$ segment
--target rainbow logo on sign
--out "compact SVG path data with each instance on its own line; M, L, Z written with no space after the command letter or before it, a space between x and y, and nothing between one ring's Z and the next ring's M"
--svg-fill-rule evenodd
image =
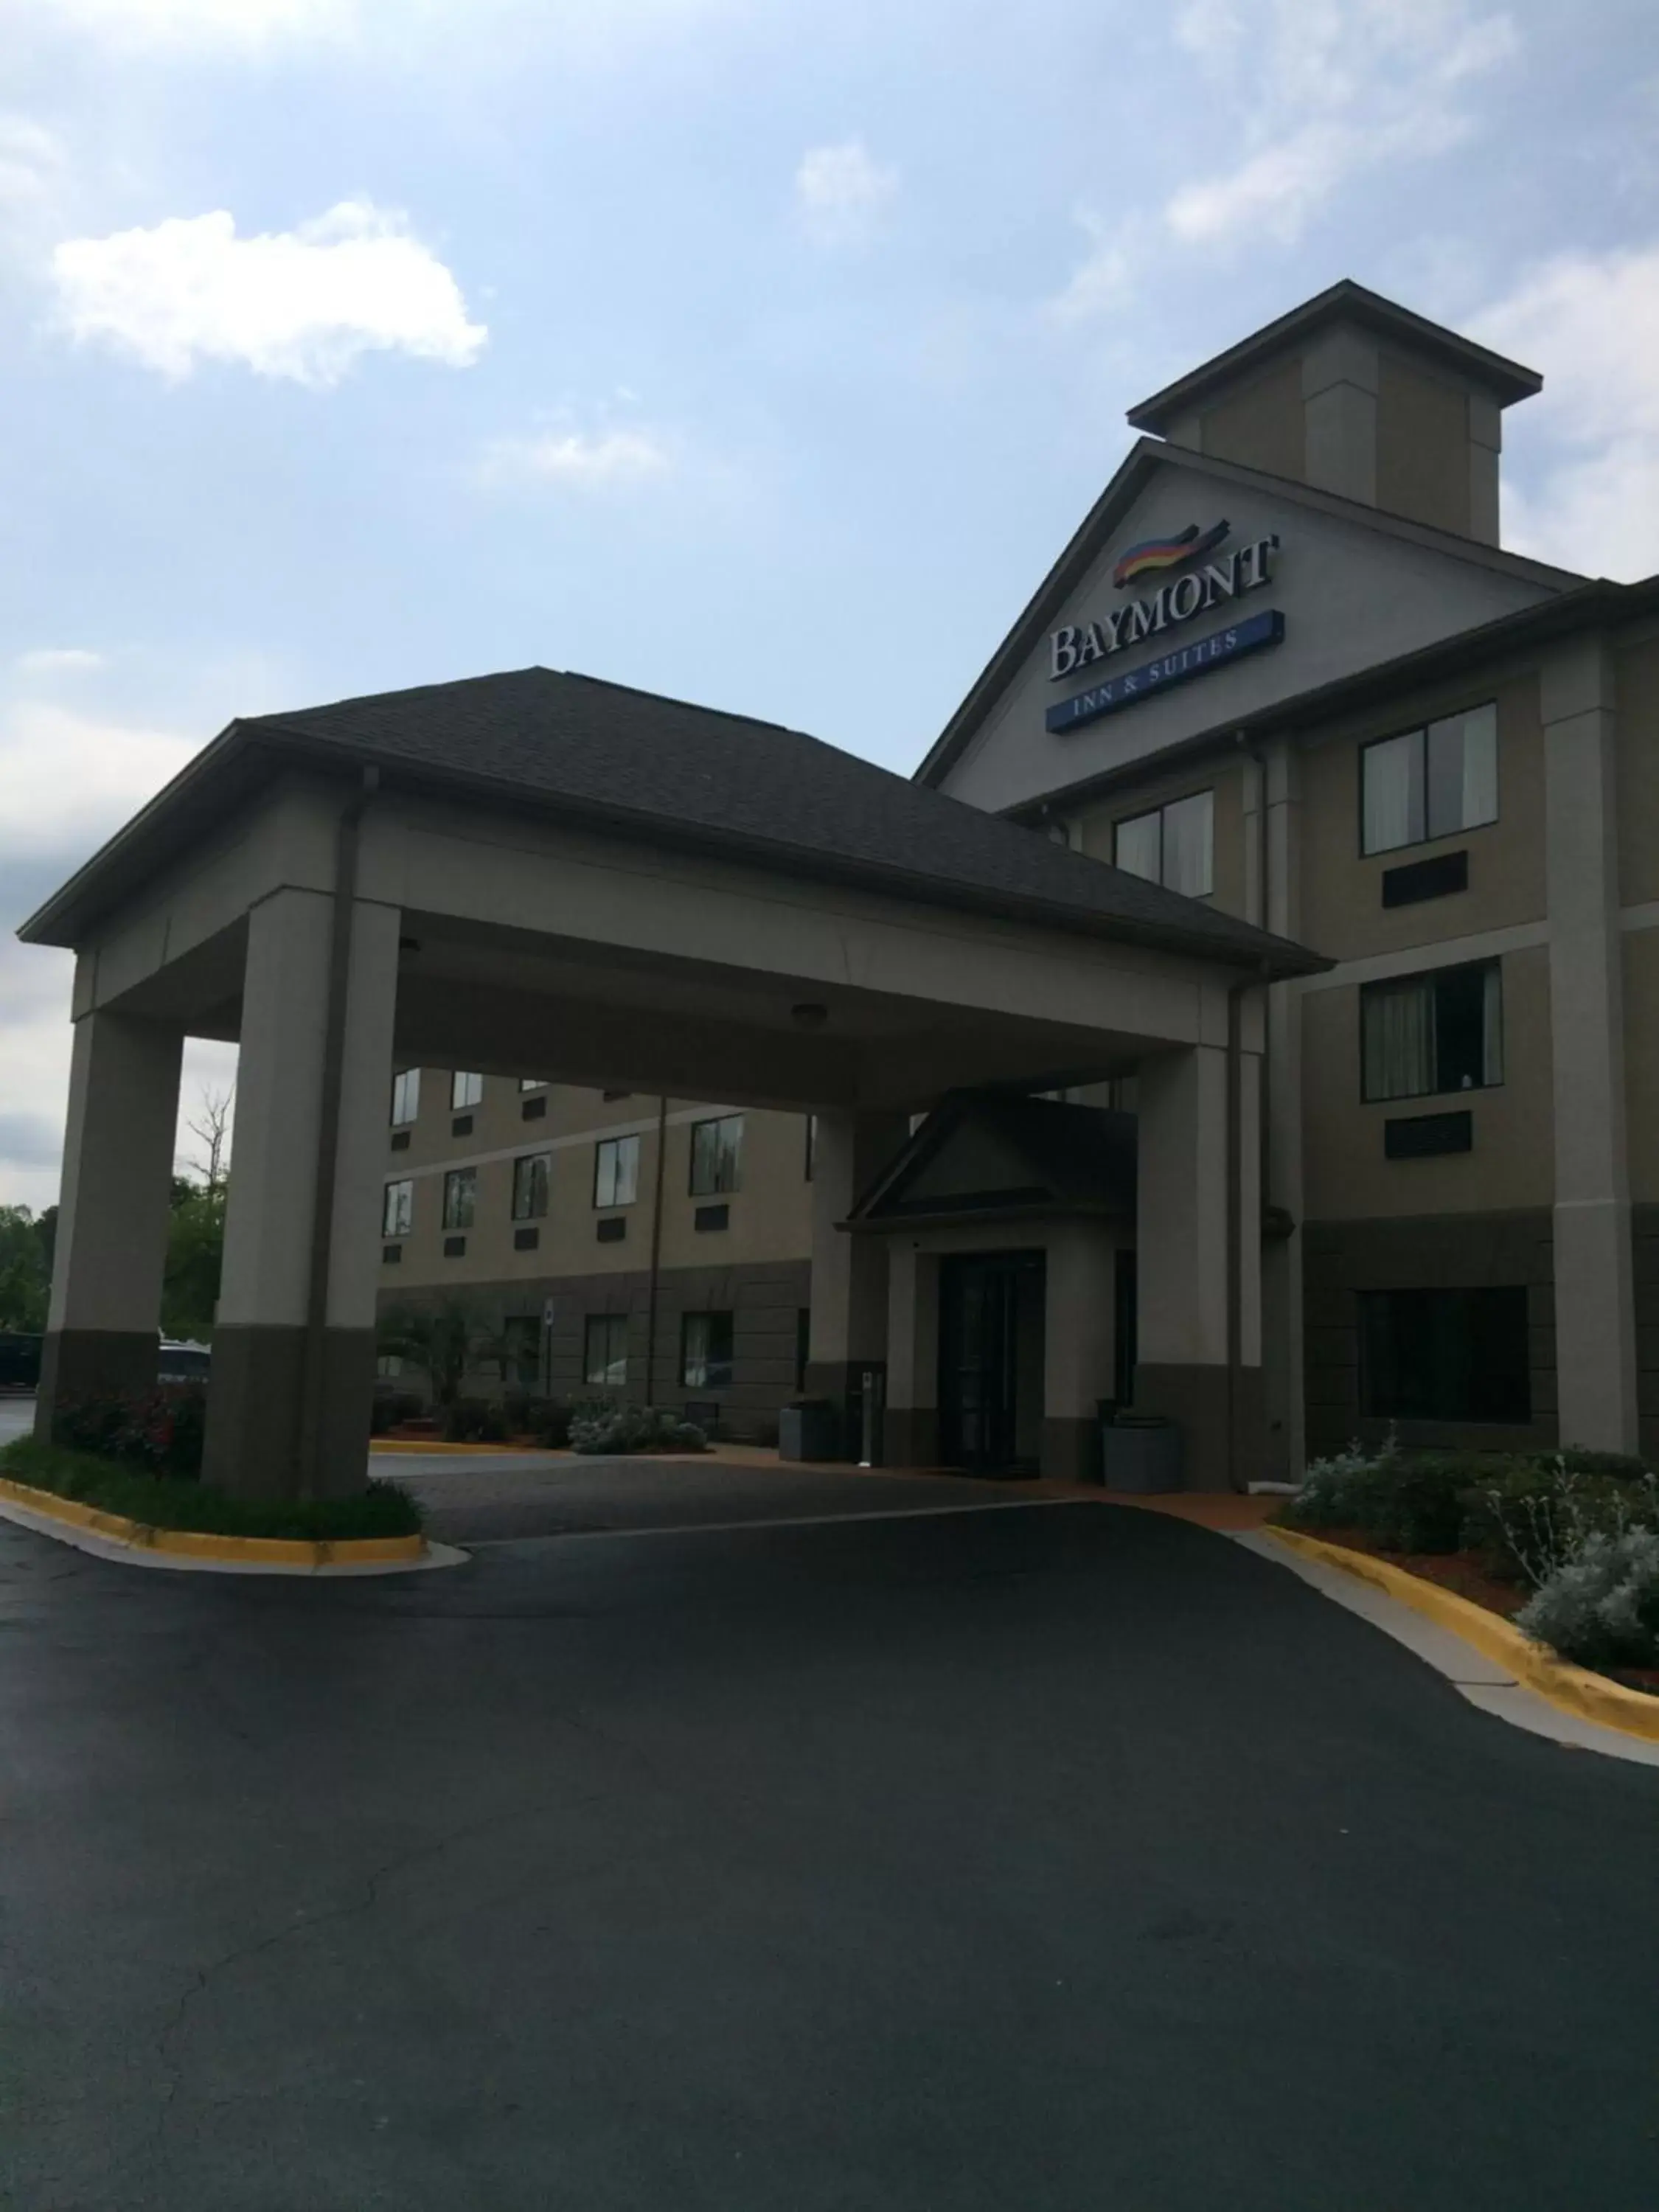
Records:
M1230 532L1230 523L1224 520L1203 532L1195 523L1175 538L1143 541L1127 550L1118 559L1111 575L1115 586L1121 589L1143 574L1168 568L1206 554L1220 544Z

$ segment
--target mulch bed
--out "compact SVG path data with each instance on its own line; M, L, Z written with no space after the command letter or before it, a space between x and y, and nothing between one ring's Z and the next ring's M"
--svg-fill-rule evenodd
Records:
M1513 1619L1525 1603L1529 1592L1492 1577L1472 1553L1415 1554L1387 1549L1364 1530L1329 1528L1312 1532L1331 1543L1371 1556L1448 1589L1507 1620ZM1626 1686L1659 1697L1659 1668L1604 1668L1592 1670Z

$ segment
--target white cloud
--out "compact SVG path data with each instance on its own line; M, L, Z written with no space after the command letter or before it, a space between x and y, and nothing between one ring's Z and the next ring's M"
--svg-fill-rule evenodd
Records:
M1135 258L1120 234L1119 226L1082 209L1076 219L1093 240L1092 249L1073 273L1064 291L1050 303L1050 313L1060 324L1073 324L1101 317L1126 305L1134 292Z
M897 169L877 161L860 139L809 149L799 163L793 178L796 205L809 234L820 244L834 246L860 244L870 237L899 189Z
M138 45L211 42L256 46L276 36L328 34L346 25L356 12L350 0L52 0L53 12L61 19L103 38Z
M200 739L76 714L52 702L19 700L0 719L0 788L6 795L0 814L0 857L20 859L50 854L65 855L64 874L151 796L199 750Z
M18 655L14 666L25 678L45 678L88 672L103 666L103 655L83 648L64 647L61 648L36 648Z
M1468 334L1543 373L1545 391L1509 418L1505 471L1505 539L1518 549L1567 566L1627 580L1659 571L1659 245L1554 258L1528 272L1513 291L1467 321Z
M1512 56L1518 42L1507 15L1472 15L1466 0L1275 0L1248 15L1236 0L1190 0L1176 18L1176 41L1215 76L1237 87L1249 129L1251 149L1233 170L1183 185L1170 197L1164 211L1170 230L1188 244L1213 243L1264 225L1279 238L1292 240L1341 185L1382 163L1431 157L1459 142L1474 128L1463 90Z
M471 322L456 278L429 249L411 235L401 214L350 200L290 232L238 238L234 216L223 210L99 238L70 240L55 248L52 266L62 325L80 342L104 342L173 380L185 377L203 361L239 362L260 374L322 387L337 382L367 350L395 350L459 368L472 364L487 340L485 327Z
M31 210L47 199L55 188L65 164L62 143L53 132L27 117L14 113L0 113L0 214Z
M556 429L496 441L489 447L480 471L481 480L491 484L539 483L581 489L601 489L635 484L665 476L672 466L670 455L658 435L644 430L611 429L591 433Z

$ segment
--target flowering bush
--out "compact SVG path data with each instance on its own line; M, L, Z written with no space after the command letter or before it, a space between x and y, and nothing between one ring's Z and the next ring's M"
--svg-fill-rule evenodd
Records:
M665 1410L646 1407L595 1401L574 1410L569 1425L570 1448L581 1454L618 1455L662 1450L701 1451L708 1447L703 1431Z
M1505 1579L1540 1586L1581 1554L1591 1535L1621 1536L1632 1528L1659 1528L1659 1480L1635 1462L1613 1462L1626 1471L1612 1474L1583 1462L1614 1456L1563 1453L1549 1460L1510 1464L1472 1492L1466 1502L1463 1541L1466 1547L1481 1553L1491 1571Z
M1659 1666L1659 1529L1632 1525L1617 1534L1595 1528L1583 1537L1575 1555L1554 1566L1516 1617L1519 1627L1566 1657L1590 1666L1626 1665L1645 1667Z
M90 1452L151 1474L192 1480L201 1474L207 1393L198 1385L180 1385L160 1389L146 1395L103 1394L70 1399L58 1406L56 1425L57 1441L69 1449Z

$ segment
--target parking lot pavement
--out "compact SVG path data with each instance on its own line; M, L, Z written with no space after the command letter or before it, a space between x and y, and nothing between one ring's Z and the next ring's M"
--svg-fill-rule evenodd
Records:
M0 1445L15 1437L29 1433L33 1426L35 1403L33 1397L0 1394Z
M1652 2062L1659 1772L1568 1753L1483 1717L1395 1644L1227 1539L1148 1513L1041 1502L1024 1510L487 1546L452 1573L330 1584L142 1573L0 1528L0 1917L6 1975L0 2033L0 2201L30 2212L538 2212L568 2204L589 2212L1462 2212L1472 2203L1561 2212L1659 2202Z
M582 1460L542 1455L455 1456L374 1455L372 1472L409 1489L426 1508L428 1533L437 1540L460 1545L543 1536L744 1524L757 1522L981 1508L1008 1502L1030 1502L1039 1494L1024 1484L927 1475L909 1476L722 1462L717 1455L695 1460L599 1458Z

